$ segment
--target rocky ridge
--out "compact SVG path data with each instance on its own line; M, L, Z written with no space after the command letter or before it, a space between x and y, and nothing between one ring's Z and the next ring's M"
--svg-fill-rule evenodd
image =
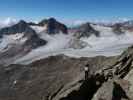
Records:
M92 35L97 36L95 37L99 37L100 36L100 32L96 30L92 27L90 23L86 23L79 26L80 27L75 28L75 36L79 38L84 37L88 37Z
M133 62L133 47L129 47L127 51L124 52L121 56L117 58L117 60L107 67L105 67L97 71L92 74L90 74L90 78L87 80L83 82L81 86L75 89L71 92L67 94L67 91L64 98L64 96L54 100L76 100L74 99L81 100L133 100L132 88L133 88L132 74Z
M57 21L55 20L57 19L51 18L47 19L45 19L38 23L39 26L45 26L46 28L46 33L51 34L58 34L59 33L68 34L68 31L67 26Z
M46 45L47 41L40 38L35 31L31 28L30 27L25 21L21 20L21 21L14 25L13 26L0 29L1 45L2 43L6 46L0 51L0 64L10 64L14 58L15 59L16 59L23 56L29 52L33 49L34 49L41 46ZM7 43L6 45L4 44Z
M98 57L90 58L72 58L62 55L58 55L60 56L52 56L45 59L40 60L35 62L28 65L11 65L4 67L1 66L0 69L0 99L3 100L52 100L57 99L58 95L61 96L62 93L65 93L65 95L68 95L66 94L74 89L75 89L81 85L84 79L84 72L83 67L86 63L90 63L92 66L92 71L98 70L101 67L108 64L108 62L113 62L113 60L111 60L115 58ZM67 93L65 92L68 91Z

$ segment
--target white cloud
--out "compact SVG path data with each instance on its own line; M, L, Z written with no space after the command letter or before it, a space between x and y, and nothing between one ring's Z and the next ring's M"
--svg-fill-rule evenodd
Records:
M75 18L74 20L61 20L62 23L66 24L67 26L69 26L69 27L77 26L87 22L92 22L92 23L114 24L114 23L123 22L130 20L129 18L117 18L117 17L116 18L112 18L112 19L89 19L87 20L87 19L83 19L83 20L82 19L80 20L80 19L78 19L76 20ZM59 20L60 21L60 20Z
M13 25L17 23L18 21L15 19L11 18L7 18L3 20L0 20L0 28L8 27Z

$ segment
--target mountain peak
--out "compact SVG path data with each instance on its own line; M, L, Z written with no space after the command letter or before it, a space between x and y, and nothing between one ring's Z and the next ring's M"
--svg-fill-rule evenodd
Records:
M51 21L56 21L56 19L52 17L47 20Z
M90 24L88 21L87 23L85 23L79 26L76 31L76 35L78 38L83 37L88 37L92 35L96 35L94 36L99 37L100 35L99 31L95 30ZM77 35L77 33L78 33L78 34Z
M26 24L28 23L23 20L20 20L18 24Z
M41 26L43 26L49 23L49 22L53 22L51 23L56 22L57 22L55 18L51 17L52 18L46 19L41 20L38 24Z
M41 20L38 24L40 26L45 26L43 25L47 24L48 20L46 19Z
M65 34L69 33L68 32L67 26L59 22L54 18L48 18L50 19L45 19L38 23L39 26L46 26L47 28L46 27L46 32L49 34L56 34L61 32Z
M29 23L24 22L26 21L20 20L18 23L12 26L4 28L0 30L1 35L8 34L13 34L25 32L26 33L35 33L35 31L30 28L28 24Z

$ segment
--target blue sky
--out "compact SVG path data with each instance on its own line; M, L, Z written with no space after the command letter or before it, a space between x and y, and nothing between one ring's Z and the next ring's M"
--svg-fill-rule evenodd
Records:
M21 19L36 20L40 20L46 17L54 17L58 19L69 19L73 20L78 19L82 20L97 19L105 19L124 18L133 18L133 0L0 0L0 17L1 19L9 17Z

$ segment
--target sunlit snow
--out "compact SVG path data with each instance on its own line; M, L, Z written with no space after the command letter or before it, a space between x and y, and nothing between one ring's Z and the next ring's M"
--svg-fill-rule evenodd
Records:
M24 37L23 38L24 34L22 33L15 33L17 34L5 35L2 37L4 38L1 38L0 42L1 40L0 45L0 51L3 51L3 49L10 45L15 44L22 44L28 39Z
M70 43L71 39L73 39L71 35L55 34L57 35L49 35L43 32L43 28L39 27L33 28L40 33L37 34L43 39L47 40L48 42L48 44L44 46L31 51L30 53L20 59L19 59L14 63L19 63L26 64L30 63L33 61L41 59L52 55L63 54L74 57L86 57L103 56L115 56L120 54L128 47L133 44L133 33L127 32L124 34L119 36L113 33L111 28L107 27L105 27L97 25L93 25L93 27L97 30L101 32L101 36L100 37L96 37L92 35L91 37L87 38L81 38L81 40L92 46L88 46L82 49L78 49L68 48ZM40 31L37 30L40 29Z

